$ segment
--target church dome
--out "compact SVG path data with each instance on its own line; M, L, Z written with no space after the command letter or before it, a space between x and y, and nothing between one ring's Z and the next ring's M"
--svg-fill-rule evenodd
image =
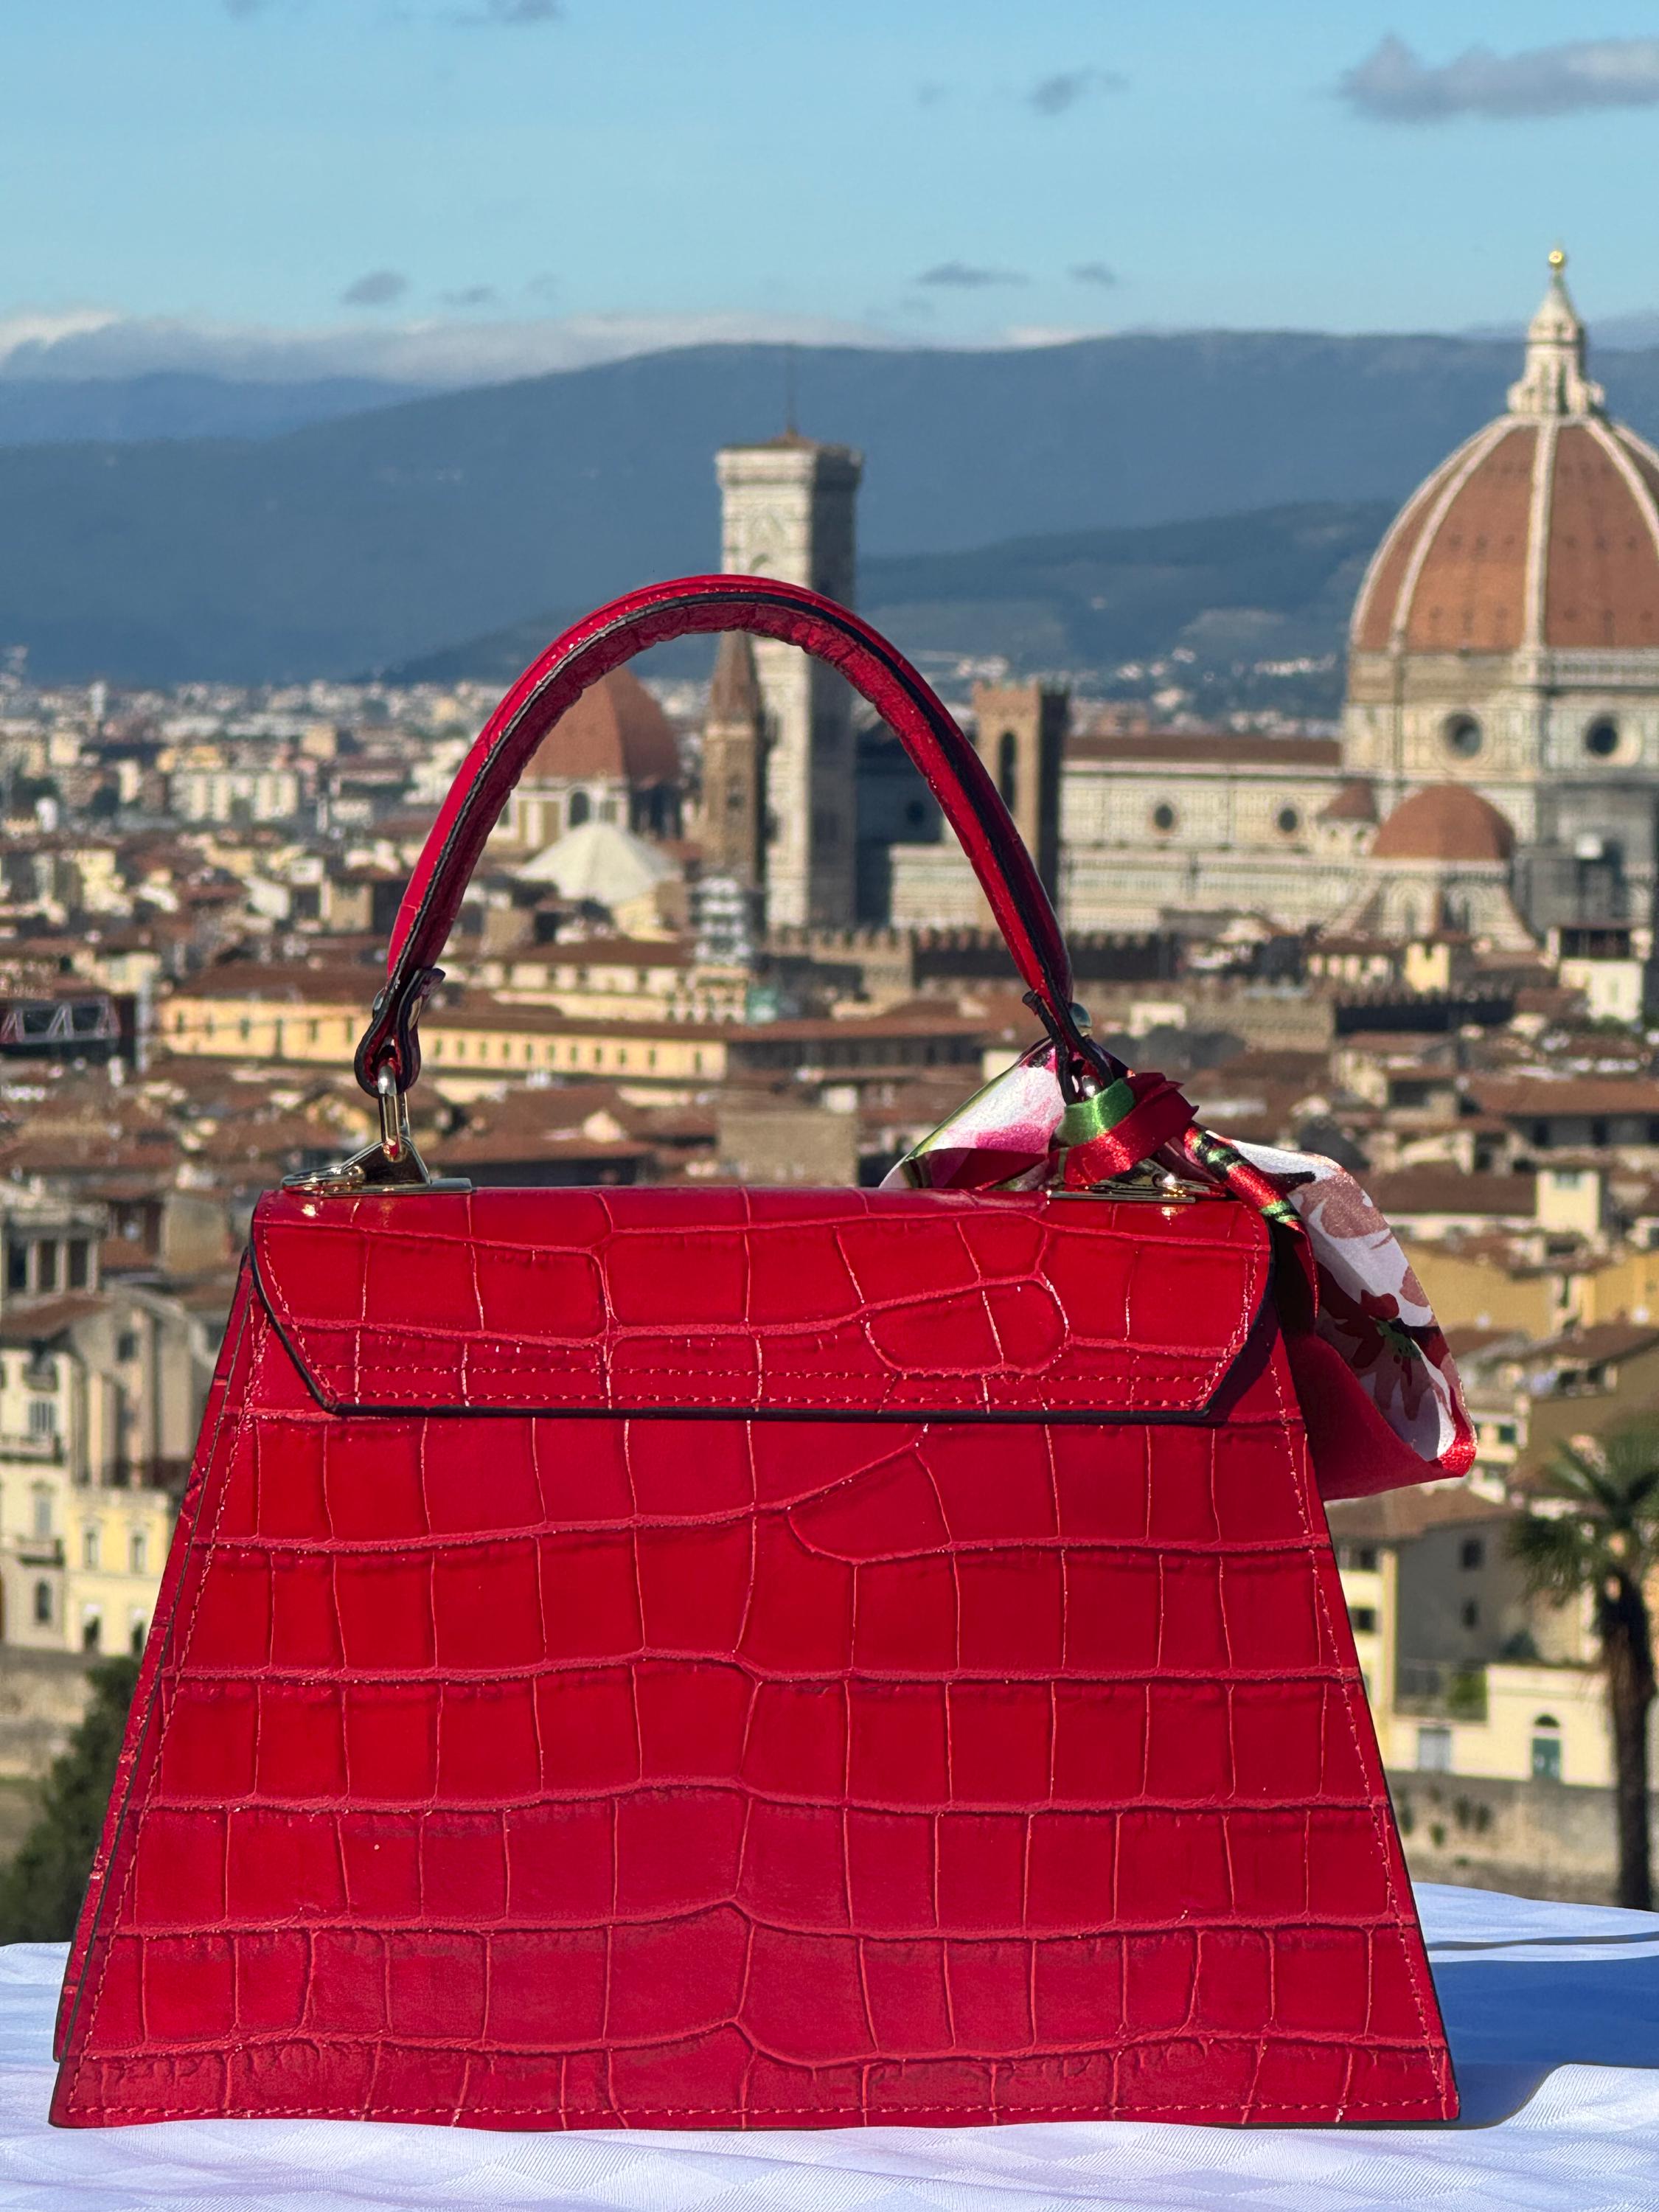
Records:
M1468 786L1438 784L1419 790L1396 805L1382 823L1370 847L1371 859L1401 861L1427 860L1459 863L1507 861L1514 853L1516 839L1512 826L1498 808Z
M1565 288L1562 254L1553 254L1547 295L1529 327L1525 374L1509 392L1509 410L1453 453L1409 499L1374 556L1356 604L1351 640L1356 652L1510 653L1525 647L1621 650L1659 647L1659 453L1604 413L1602 391L1584 374L1584 330Z
M599 678L561 718L538 747L526 771L526 781L613 781L635 787L680 781L678 745L667 716L642 684L624 668Z

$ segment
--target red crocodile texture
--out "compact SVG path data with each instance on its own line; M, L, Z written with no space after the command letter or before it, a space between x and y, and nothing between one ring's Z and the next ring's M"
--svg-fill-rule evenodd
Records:
M276 1193L259 1203L252 1241L260 1290L318 1396L332 1407L644 1411L656 1409L933 1414L1158 1416L1202 1411L1223 1383L1260 1312L1270 1273L1268 1235L1259 1214L1225 1199L1165 1207L1079 1199L905 1192L642 1189L513 1191L331 1200Z
M340 1413L319 1402L263 1303L244 1308L176 1548L149 1700L134 1709L126 1796L88 1914L52 2118L69 2125L229 2114L367 2117L504 2126L770 2126L1146 2117L1229 2122L1438 2118L1455 2094L1281 1344L1241 1357L1224 1413L1105 1421L428 1411ZM659 1265L696 1311L696 1244L662 1234ZM279 1271L295 1304L328 1307L329 1292L290 1251ZM795 1310L835 1311L803 1240ZM1145 1239L1156 1210L1098 1203L1101 1222ZM1236 1291L1237 1250L1218 1238L1214 1261Z

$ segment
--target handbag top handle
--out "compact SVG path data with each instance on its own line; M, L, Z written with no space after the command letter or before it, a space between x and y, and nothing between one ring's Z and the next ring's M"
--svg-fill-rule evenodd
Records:
M649 586L611 601L558 637L507 691L461 766L418 860L391 938L387 976L354 1059L357 1079L367 1092L400 1103L420 1072L416 1019L472 871L515 783L556 720L596 681L651 646L690 634L740 630L793 644L831 665L887 720L934 794L974 869L1036 1013L1055 1042L1062 1083L1069 1097L1114 1080L1123 1072L1114 1058L1088 1039L1086 1015L1073 1003L1070 961L1051 903L1007 809L979 757L926 681L887 641L845 607L806 588L763 577L711 574Z

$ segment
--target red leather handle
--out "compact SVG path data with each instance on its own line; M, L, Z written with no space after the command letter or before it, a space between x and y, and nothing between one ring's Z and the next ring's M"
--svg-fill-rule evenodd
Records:
M513 787L548 730L591 684L650 646L689 634L740 629L795 644L832 665L884 717L934 793L972 865L1033 1003L1071 1064L1111 1074L1116 1065L1087 1042L1073 1008L1069 957L1049 901L1006 808L979 757L926 682L891 645L847 609L812 591L767 578L714 574L651 586L611 602L557 638L507 692L462 765L418 860L392 935L386 981L355 1058L359 1082L372 1093L386 1069L400 1091L409 1089L420 1068L415 1022L474 866Z

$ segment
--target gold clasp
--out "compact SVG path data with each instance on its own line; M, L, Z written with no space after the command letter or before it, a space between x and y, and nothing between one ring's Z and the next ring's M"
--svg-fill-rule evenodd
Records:
M285 1176L281 1188L316 1195L340 1195L365 1191L389 1194L413 1190L466 1192L473 1187L466 1178L432 1176L412 1139L406 1094L398 1088L390 1061L377 1071L376 1092L380 1121L380 1139L349 1158L329 1168Z

